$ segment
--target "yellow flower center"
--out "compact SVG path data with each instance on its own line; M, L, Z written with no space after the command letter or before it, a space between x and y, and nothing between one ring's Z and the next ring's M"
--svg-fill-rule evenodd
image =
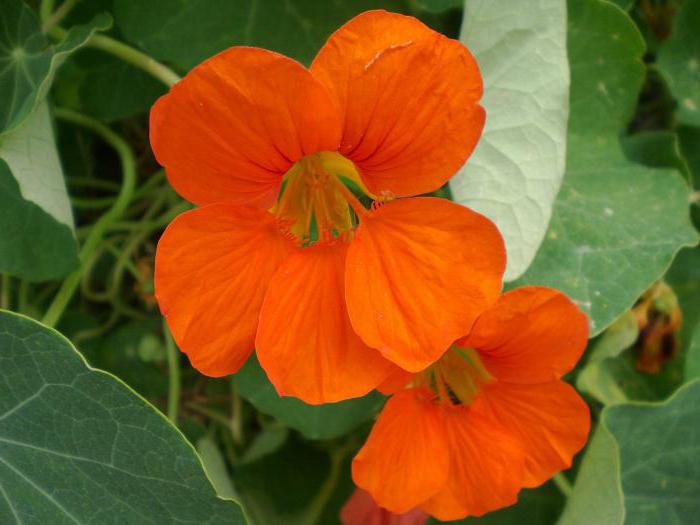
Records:
M291 232L304 242L309 242L319 239L348 236L357 224L357 219L367 211L343 181L349 181L371 198L375 198L364 185L354 164L337 152L318 152L304 157L294 164L284 176L281 196L271 211L280 218L291 222Z
M415 386L426 386L435 391L439 400L451 404L460 404L467 405L471 404L478 394L481 386L494 380L492 376L484 366L476 350L461 348L453 345L436 363L418 375L415 381Z

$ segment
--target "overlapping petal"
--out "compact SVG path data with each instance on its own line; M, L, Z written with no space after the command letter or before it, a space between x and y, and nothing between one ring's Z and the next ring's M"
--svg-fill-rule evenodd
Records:
M353 327L366 344L381 351L384 356L408 371L419 371L438 359L456 339L468 333L477 317L497 300L501 287L501 279L505 264L505 252L502 239L495 226L486 218L466 208L443 199L431 198L416 198L389 202L363 218L348 252L346 279L346 289L348 308Z
M188 356L194 367L209 376L223 376L237 371L253 350L260 310L269 281L279 265L294 246L278 229L275 218L264 210L221 204L216 204L186 212L178 216L166 229L158 244L155 271L155 293L162 312L178 345Z
M557 380L540 384L514 384L499 382L486 385L471 407L472 412L477 413L503 427L509 434L518 440L525 454L525 466L523 486L528 487L538 486L557 472L571 466L572 458L585 445L590 427L590 416L588 407L584 401L570 385L562 381Z
M571 370L584 351L588 335L588 322L586 316L561 292L547 287L523 287L503 294L497 302L477 320L468 336L457 342L458 346L476 348L486 368L500 380L518 383L540 383L554 380Z
M319 151L336 150L340 143L341 122L337 107L324 87L300 64L280 54L257 48L233 47L214 56L195 68L167 94L160 98L151 111L150 131L152 147L158 161L165 169L170 182L183 197L199 205L222 202L268 207L274 203L283 175L294 163L305 155Z
M468 158L475 146L483 128L486 113L478 103L482 93L482 80L476 61L463 45L430 29L415 18L383 11L368 11L354 18L334 33L317 55L311 67L312 72L335 96L343 115L343 136L340 152L356 164L366 185L375 194L390 192L400 196L410 196L433 191L446 182Z
M403 513L419 505L442 489L448 478L450 468L450 452L441 407L432 401L433 395L428 389L410 389L399 393L390 398L377 420L367 441L353 461L352 468L353 479L358 486L371 493L378 504L395 513Z
M297 250L280 267L271 280L260 315L260 324L256 341L257 355L262 366L280 394L294 396L312 404L332 402L363 395L377 386L389 373L394 366L373 349L365 345L352 329L345 305L344 280L346 245L342 243L320 244Z
M462 406L444 407L444 423L449 443L450 461L449 476L441 491L420 507L439 519L444 521L462 518L466 516L479 516L496 509L515 503L518 493L522 486L523 465L524 463L523 452L518 440L509 435L505 430L490 420L472 412L469 407Z

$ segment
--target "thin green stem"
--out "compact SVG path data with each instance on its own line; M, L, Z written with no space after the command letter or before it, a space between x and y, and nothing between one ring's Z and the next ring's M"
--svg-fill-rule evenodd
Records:
M0 309L10 310L10 276L7 274L2 274L0 285Z
M44 22L50 17L54 7L54 0L41 0L39 12L41 21Z
M217 411L209 408L198 403L193 401L188 401L185 406L189 409L207 417L214 421L215 421L227 428L230 427L228 418L224 415Z
M168 393L167 416L173 425L177 425L181 388L180 359L179 353L165 319L163 319L163 329L164 333L168 364L168 376L169 386Z
M170 87L179 81L181 77L169 68L146 54L119 41L107 36L100 34L93 34L87 42L88 46L104 51L125 61L143 70ZM48 33L53 37L59 40L65 38L67 31L59 26L54 26Z
M89 233L80 251L79 255L81 266L77 271L69 275L63 282L53 301L46 312L42 321L46 325L53 326L57 323L80 283L81 276L87 262L100 245L108 226L121 217L128 206L134 192L136 177L136 164L133 152L129 145L118 135L97 120L68 109L55 108L54 112L56 117L84 127L94 132L114 148L120 158L122 169L122 186L114 203L108 211L98 219Z
M559 472L552 477L553 481L561 493L567 498L571 496L573 489L571 483L568 479L562 472Z
M17 311L23 314L26 314L28 307L28 299L29 291L28 293L29 286L28 282L22 279L19 284L18 295L18 304Z
M238 445L243 444L244 440L243 430L242 411L243 407L241 398L238 393L235 384L234 378L232 375L230 379L231 395L232 399L231 404L231 432L234 442Z
M346 447L340 448L329 451L330 461L330 469L328 477L318 491L316 495L306 510L303 523L307 523L314 524L318 523L325 507L331 498L337 486L339 479L343 462L349 451Z
M70 13L70 12L77 4L79 0L65 0L55 12L46 17L42 17L42 32L47 33Z
M106 52L115 56L143 70L170 87L180 80L180 76L166 66L157 61L148 55L138 50L105 35L95 34L88 40L88 45Z

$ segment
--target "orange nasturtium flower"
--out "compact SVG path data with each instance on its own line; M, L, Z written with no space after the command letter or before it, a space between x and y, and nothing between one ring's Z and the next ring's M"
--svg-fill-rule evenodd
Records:
M443 199L414 197L440 188L468 158L483 128L482 83L476 62L464 46L433 31L414 18L372 10L354 18L331 36L309 68L277 53L252 47L232 47L197 66L156 103L151 113L151 144L174 189L200 207L180 215L170 224L159 243L156 257L155 286L157 299L177 343L199 371L217 377L238 371L255 346L260 363L279 392L317 404L363 395L383 381L395 364L415 372L437 360L456 337L468 331L478 315L498 298L505 261L503 242L495 226L483 216ZM346 179L383 204L366 209L342 180Z
M538 486L558 471L570 467L573 455L585 445L590 425L589 408L572 387L559 378L574 367L585 347L588 331L586 316L567 298L556 290L540 287L524 287L504 294L495 305L480 316L467 336L460 339L433 366L412 377L400 369L380 388L386 392L395 392L382 410L368 439L353 461L352 470L355 483L372 495L378 504L397 514L418 507L442 520L458 519L470 515L479 515L514 503L521 488Z

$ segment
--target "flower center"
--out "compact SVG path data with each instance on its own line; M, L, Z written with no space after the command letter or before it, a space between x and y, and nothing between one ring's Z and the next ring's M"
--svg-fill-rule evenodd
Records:
M338 153L334 152L318 152L304 157L294 164L284 176L281 196L271 211L279 218L291 222L290 231L304 243L349 237L366 210L360 201L346 185L344 181L353 184L367 195L373 197L364 186L353 163Z
M439 401L454 405L458 404L469 405L478 395L481 385L491 382L495 379L484 366L476 350L468 348L461 348L453 345L435 364L419 374L416 380L416 386L427 386L435 392Z

